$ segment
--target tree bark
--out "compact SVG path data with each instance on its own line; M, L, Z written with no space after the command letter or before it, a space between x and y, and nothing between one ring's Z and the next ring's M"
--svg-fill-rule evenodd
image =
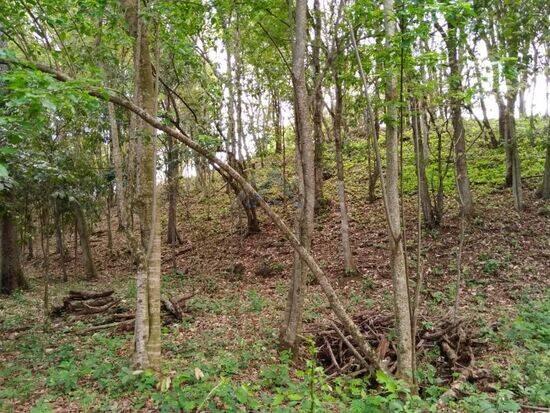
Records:
M546 154L545 159L544 172L541 195L543 199L547 200L550 199L550 133L545 140L545 147L546 145L545 152Z
M282 135L281 112L281 107L280 98L277 91L272 91L272 99L273 127L275 138L275 154L282 154Z
M516 210L521 211L523 208L523 198L519 156L517 144L514 110L517 93L513 90L514 86L510 85L507 93L506 128L505 143L509 161L512 178L512 190L514 198L514 202Z

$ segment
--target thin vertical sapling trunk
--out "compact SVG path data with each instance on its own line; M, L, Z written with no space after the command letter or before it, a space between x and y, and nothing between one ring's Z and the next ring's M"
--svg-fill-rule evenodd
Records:
M347 275L353 275L357 273L357 268L354 261L351 248L349 229L349 220L344 179L344 170L342 154L342 145L341 130L343 106L342 97L342 82L337 72L337 68L333 68L333 76L335 87L335 105L333 119L333 130L335 145L335 151L337 175L337 185L340 213L342 246L344 259L344 270Z
M295 11L295 34L292 55L292 77L294 97L294 110L296 130L296 165L299 190L299 203L295 224L295 233L305 251L309 254L313 229L315 187L314 154L314 144L310 126L309 111L309 99L307 91L305 73L305 62L307 31L307 0L297 0ZM302 323L305 279L307 274L307 267L297 251L294 255L294 268L287 301L287 307L280 335L281 347L297 350Z
M89 240L89 233L87 225L83 211L81 205L76 201L71 201L75 218L83 255L84 264L86 269L87 279L97 279L97 271L94 263Z

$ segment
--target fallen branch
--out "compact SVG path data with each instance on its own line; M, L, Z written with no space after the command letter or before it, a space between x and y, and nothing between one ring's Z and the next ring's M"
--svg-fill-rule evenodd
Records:
M89 327L85 329L81 330L71 330L67 332L75 332L79 335L84 335L93 332L114 327L122 327L122 326L126 327L133 326L134 320L132 320L134 319L128 320L98 325ZM120 331L124 331L126 330L122 330Z
M371 367L366 361L359 353L356 349L351 343L345 336L342 332L336 325L335 323L331 321L332 326L342 339L343 341L348 347L358 361L362 364L368 369L372 369L372 365Z

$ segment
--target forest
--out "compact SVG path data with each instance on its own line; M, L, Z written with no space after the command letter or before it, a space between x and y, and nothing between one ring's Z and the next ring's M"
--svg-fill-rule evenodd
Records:
M545 0L0 0L0 412L550 412L550 4Z

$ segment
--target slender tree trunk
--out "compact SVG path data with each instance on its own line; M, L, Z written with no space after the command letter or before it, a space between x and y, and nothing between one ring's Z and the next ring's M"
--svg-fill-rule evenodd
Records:
M179 183L178 181L179 157L176 152L177 150L174 145L173 137L167 135L167 165L168 195L168 220L167 243L170 245L174 245L182 242L177 230L177 214L176 214Z
M297 0L295 14L295 35L293 47L292 74L294 97L294 107L296 130L296 163L299 186L299 209L297 213L295 228L296 235L304 249L309 253L311 246L311 239L313 228L315 187L314 164L314 144L310 128L309 110L305 74L306 33L307 21L307 0ZM301 331L305 280L307 273L307 267L297 252L294 256L294 269L289 292L286 311L280 338L282 347L297 350L299 342L298 337Z
M508 92L507 100L506 123L506 145L509 161L512 178L512 190L514 198L515 208L520 212L523 208L523 199L520 166L520 162L517 144L514 110L516 97L516 92Z
M1 249L1 265L0 292L7 294L11 294L18 289L24 289L29 288L23 273L20 258L20 250L17 244L17 232L15 222L12 215L9 211L5 211L2 216ZM8 194L8 200L14 196Z
M233 61L232 54L231 41L227 40L225 44L226 54L226 70L228 97L227 103L228 121L227 142L228 160L230 165L234 165L234 162L237 156L236 134L235 117L235 105L232 62ZM227 23L224 28L227 30Z
M342 246L344 259L344 270L347 275L353 275L357 273L357 268L353 258L350 240L349 229L349 221L346 196L344 178L344 171L342 153L342 147L341 130L343 106L342 97L342 83L335 68L333 73L335 88L335 104L333 122L333 130L335 145L335 152L337 175L337 185L340 213Z
M281 108L280 99L277 91L273 91L272 96L272 100L273 126L275 138L275 154L282 154L282 136L281 113Z
M408 284L402 233L402 226L400 213L399 180L399 158L398 150L399 144L396 126L397 122L397 79L394 68L390 68L386 81L386 142L386 158L387 162L386 177L387 212L389 232L389 239L391 255L390 263L392 275L398 344L397 352L398 356L398 376L409 382L413 381L413 346L411 314ZM396 32L396 21L393 0L384 0L384 22L386 38L386 47L391 48L392 42Z
M88 279L97 279L97 273L96 268L94 263L90 246L89 239L88 229L82 209L79 203L75 201L73 204L73 208L77 226L78 233L80 237L80 241L83 254L83 258L87 276Z
M59 209L60 208L56 207L55 212L54 222L56 239L56 253L58 254L62 254L62 250L63 246L62 238L61 219Z
M413 136L417 167L418 189L421 203L422 215L423 216L425 225L430 228L434 227L436 223L435 221L426 172L426 166L425 151L423 141L422 115L420 113L420 107L417 99L413 98L411 101L411 120Z
M543 199L547 200L550 199L550 134L548 134L546 138L545 143L546 148L545 151L546 154L545 159L544 172L541 195Z
M322 111L323 107L322 84L322 77L320 60L321 38L321 21L320 0L314 0L313 8L314 30L314 36L312 48L312 60L314 73L313 108L313 137L315 148L314 157L315 179L315 208L319 209L323 201L323 155L322 128Z
M44 279L43 302L43 327L45 332L49 329L50 299L49 295L50 273L49 257L50 253L49 242L50 238L48 229L49 223L49 212L46 206L42 208L40 219L41 217L41 230L40 237L42 253L44 258L43 264L44 270Z
M462 116L462 93L461 70L458 53L458 29L448 21L448 30L445 36L444 35L448 51L448 60L450 69L449 82L451 117L453 129L453 140L455 160L456 177L456 181L460 203L464 215L467 219L472 216L474 212L473 198L471 192L467 166L465 132Z
M64 244L64 237L63 232L62 219L61 208L59 202L55 202L55 214L56 236L60 257L60 261L62 272L62 276L63 282L68 282L68 276L66 268L66 259L67 251Z
M482 121L483 127L485 131L489 138L489 146L493 148L497 147L499 143L491 126L488 118L487 111L484 94L483 85L483 77L480 68L479 63L476 58L474 51L471 46L467 44L466 47L471 58L474 63L474 67L476 78L476 86L478 90L480 107L482 111Z
M238 11L236 18L237 26L235 32L235 54L234 52L235 60L235 83L237 92L236 109L236 114L238 142L238 146L239 160L247 160L250 158L244 130L243 115L243 89L242 85L243 71L242 54L240 38L240 17Z
M106 202L107 216L107 227L108 249L111 254L113 248L112 224L111 221L111 214L112 192L112 187L110 184L109 192L107 196Z
M126 221L123 217L126 216L126 205L124 193L125 188L122 164L122 160L120 152L120 145L117 121L116 120L116 113L114 105L110 102L108 102L108 112L110 128L110 132L112 147L112 158L115 174L116 196L117 205L119 220L119 230L124 230L123 226Z

